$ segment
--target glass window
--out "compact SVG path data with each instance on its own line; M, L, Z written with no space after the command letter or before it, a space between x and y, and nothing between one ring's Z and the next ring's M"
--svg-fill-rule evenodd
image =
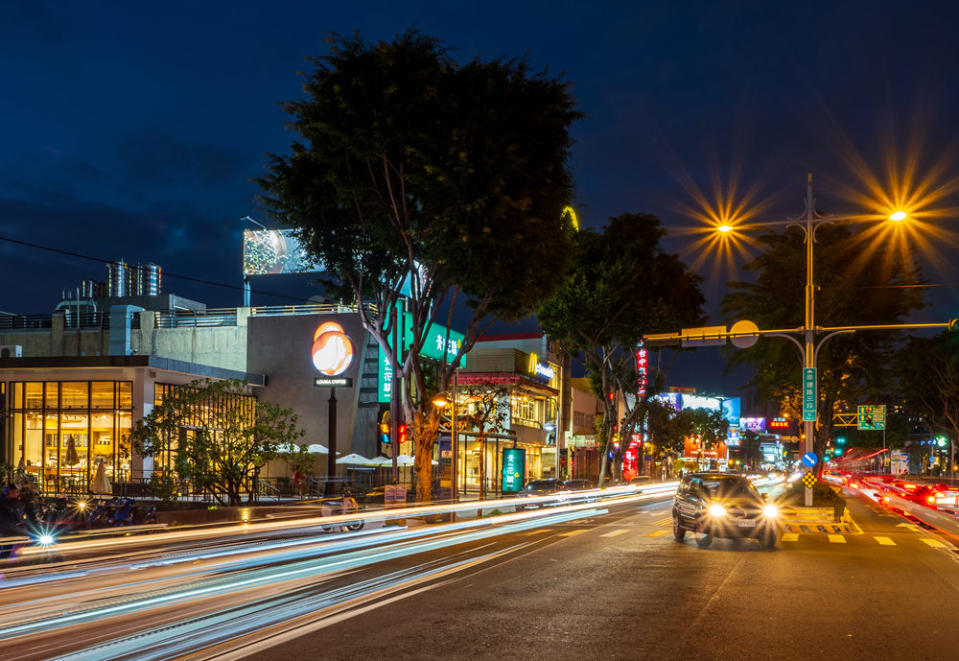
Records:
M89 389L89 383L85 382L63 382L61 385L61 409L87 409L89 405L88 399Z
M91 387L91 408L101 410L114 410L114 398L115 382L109 382L92 382Z
M122 411L117 413L116 420L117 439L116 456L116 475L117 479L128 479L131 469L132 445L130 439L130 434L132 426L132 415L130 412Z
M118 382L118 392L117 409L132 409L132 382Z
M13 398L11 401L11 408L16 409L24 408L23 401L23 387L25 385L21 382L13 383Z
M29 382L25 384L26 400L24 408L31 409L38 409L42 408L43 386L42 382Z
M58 382L44 382L45 390L45 404L48 409L56 410L59 408L58 389Z

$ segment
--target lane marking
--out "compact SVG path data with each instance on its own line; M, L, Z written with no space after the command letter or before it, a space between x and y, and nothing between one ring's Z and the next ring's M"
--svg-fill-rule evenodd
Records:
M646 535L646 537L657 537L665 535L670 533L672 531L668 530L658 530L653 532Z
M781 535L781 541L786 542L797 542L799 537L798 533L788 532Z
M626 529L618 529L620 530L615 530L608 533L602 534L601 537L608 538L615 537L626 533L630 531Z
M658 520L653 523L656 525L661 525L659 526L667 525L671 525L672 523L672 518L671 516L663 519Z
M845 544L846 540L843 535L835 534L829 534L828 537L830 542L833 543Z
M896 546L896 544L891 538L883 536L874 536L875 541L881 545L890 546Z
M530 536L543 533L549 532L549 529L545 528L540 528L542 529L538 529L521 533L519 533L523 536Z
M564 537L569 537L577 535L588 531L590 529L579 529L561 533L557 536Z
M933 548L948 548L948 545L937 539L931 538L920 538L924 543Z

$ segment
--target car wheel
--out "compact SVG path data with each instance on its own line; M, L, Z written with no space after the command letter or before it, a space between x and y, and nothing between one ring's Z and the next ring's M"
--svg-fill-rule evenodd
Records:
M698 538L697 543L699 547L704 548L709 547L712 542L712 536L707 533L702 533L700 537Z
M674 539L678 542L683 542L687 531L681 527L680 522L678 517L674 516L673 519L673 531Z

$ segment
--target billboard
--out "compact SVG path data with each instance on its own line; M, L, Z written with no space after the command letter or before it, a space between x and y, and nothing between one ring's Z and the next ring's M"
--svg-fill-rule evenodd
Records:
M738 426L740 422L740 397L725 398L702 396L689 393L670 392L655 397L677 410L701 408L717 412L722 406L723 418L733 426Z
M740 417L740 429L761 433L766 432L766 419L763 417Z
M523 485L525 472L525 449L519 448L504 448L502 452L502 486L501 491L505 493L510 492L514 493L520 491Z
M247 276L254 275L318 272L323 270L322 266L314 263L309 257L301 244L290 229L280 230L243 230L243 274Z

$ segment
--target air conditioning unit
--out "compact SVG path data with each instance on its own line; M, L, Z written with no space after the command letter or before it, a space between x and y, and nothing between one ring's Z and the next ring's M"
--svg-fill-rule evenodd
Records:
M0 345L0 358L22 358L22 345Z

